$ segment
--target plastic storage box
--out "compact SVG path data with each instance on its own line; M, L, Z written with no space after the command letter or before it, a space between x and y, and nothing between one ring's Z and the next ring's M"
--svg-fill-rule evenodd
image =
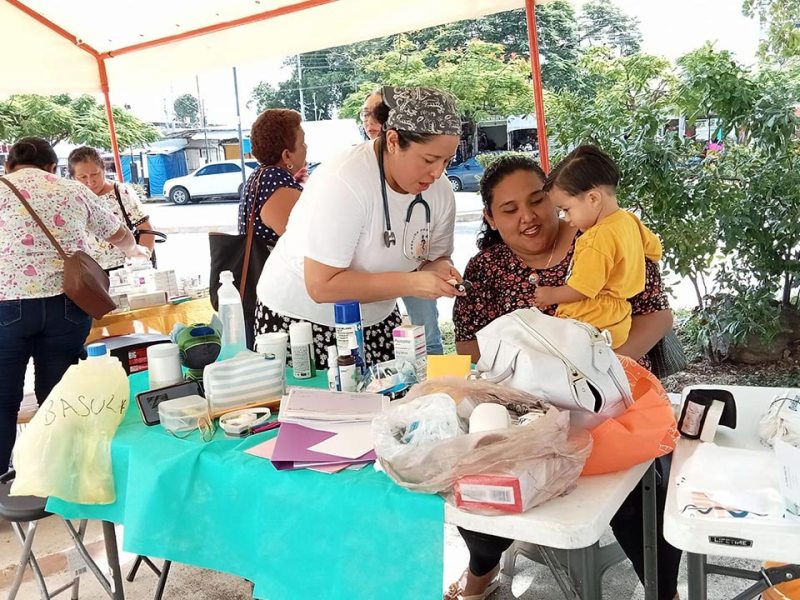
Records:
M162 402L158 406L158 410L161 424L169 433L181 433L190 432L198 428L198 421L202 418L209 418L208 400L198 395L191 395Z

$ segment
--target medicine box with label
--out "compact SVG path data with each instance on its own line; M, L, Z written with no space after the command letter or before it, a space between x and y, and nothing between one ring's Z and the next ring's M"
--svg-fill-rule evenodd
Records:
M134 310L167 304L167 293L162 291L148 293L130 294L129 293L128 298L130 309Z
M427 375L427 358L425 330L424 326L417 326L412 325L396 327L393 331L394 353L397 360L406 361L414 365L418 381L421 382L425 380Z

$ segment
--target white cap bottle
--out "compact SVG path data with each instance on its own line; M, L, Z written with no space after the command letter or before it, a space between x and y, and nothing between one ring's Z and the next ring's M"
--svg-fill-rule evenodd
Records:
M316 371L313 342L313 332L311 323L307 322L299 322L290 324L289 333L293 370L293 374L296 379L309 379L316 376Z
M341 391L341 387L338 363L338 350L336 345L330 345L327 350L327 359L328 369L327 373L328 387L330 391Z

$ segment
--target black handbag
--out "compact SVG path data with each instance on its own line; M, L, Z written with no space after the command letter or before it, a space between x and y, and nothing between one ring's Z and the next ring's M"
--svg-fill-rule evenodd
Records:
M155 243L164 243L167 239L166 234L154 230L140 229L135 225L132 222L122 202L118 184L115 181L113 185L116 198L127 227L131 231L134 236L136 243L139 244L141 235L153 235ZM152 249L150 258L153 268L157 268L157 262L155 249Z
M661 379L681 371L687 366L688 362L679 339L674 331L670 331L646 354L651 363L651 372Z
M232 272L235 285L238 289L242 301L248 349L254 349L254 335L255 315L257 300L256 285L266 262L274 246L254 236L255 222L255 213L260 185L255 185L256 189L252 196L252 201L247 222L247 233L243 235L235 235L209 231L210 266L209 285L210 300L214 309L218 311L218 286L220 273L227 270Z

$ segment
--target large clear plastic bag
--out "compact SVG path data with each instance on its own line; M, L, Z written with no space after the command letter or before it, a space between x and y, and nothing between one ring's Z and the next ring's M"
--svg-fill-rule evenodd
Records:
M529 394L487 382L456 379L439 379L415 386L407 397L392 403L387 411L373 421L373 435L379 462L387 474L401 486L414 491L449 494L451 501L453 488L459 482L482 476L496 476L515 480L522 495L514 512L522 512L569 491L574 487L591 449L591 438L585 430L570 431L569 412L546 407L539 399ZM543 415L525 425L513 425L507 429L460 435L403 446L397 432L409 429L422 415L414 409L426 406L425 397L446 393L456 404L462 432L467 430L465 422L474 407L483 402L499 403L507 407L514 417L539 411ZM499 512L490 507L473 505L464 509L480 512Z
M77 365L70 367L17 439L13 454L13 462L16 473L10 495L54 496L70 502L85 504L107 504L115 501L115 494L110 452L111 442L129 404L129 388L126 374L118 359L108 356L81 360Z

